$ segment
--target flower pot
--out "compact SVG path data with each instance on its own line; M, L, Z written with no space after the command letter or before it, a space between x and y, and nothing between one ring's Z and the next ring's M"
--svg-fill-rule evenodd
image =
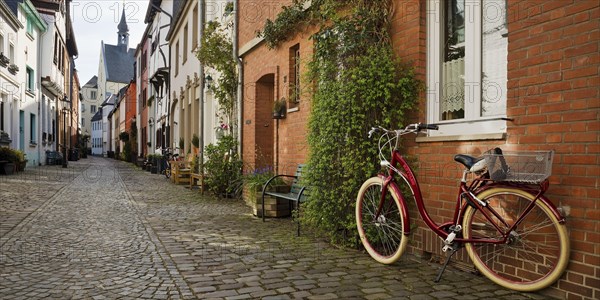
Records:
M284 114L280 112L273 112L273 119L283 119L285 118L285 114Z
M4 162L0 167L0 171L2 171L4 175L12 175L15 171L15 163L11 162Z
M17 170L17 172L20 172L25 170L28 160L23 160L25 161L21 161L16 164Z

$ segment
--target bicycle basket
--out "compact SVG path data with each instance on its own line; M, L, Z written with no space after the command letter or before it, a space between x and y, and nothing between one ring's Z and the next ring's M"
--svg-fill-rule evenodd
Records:
M551 175L552 167L552 163L554 151L501 152L494 149L484 153L490 177L493 181L507 181L529 183L533 184L542 182Z

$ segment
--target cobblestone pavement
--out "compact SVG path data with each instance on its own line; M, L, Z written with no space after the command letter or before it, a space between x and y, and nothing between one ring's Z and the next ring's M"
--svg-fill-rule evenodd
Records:
M356 250L333 248L322 240L309 235L295 237L293 224L287 219L271 219L264 223L250 214L250 209L239 201L202 197L195 191L171 184L162 176L154 175L122 162L94 157L70 163L68 170L52 166L32 168L18 175L0 177L0 299L186 299L200 298L241 299L335 299L339 298L374 299L543 299L541 295L520 293L500 288L484 278L449 268L438 285L433 282L439 266L408 255L392 266L379 265L366 254Z

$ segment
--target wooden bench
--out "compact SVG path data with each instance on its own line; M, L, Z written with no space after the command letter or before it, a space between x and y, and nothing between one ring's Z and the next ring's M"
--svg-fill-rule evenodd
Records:
M181 161L177 161L173 160L169 162L171 166L171 178L173 182L177 185L181 183L188 184L191 180L190 176L191 174L192 162L194 158L192 154L188 154L185 159L186 160Z
M300 211L300 203L306 201L308 197L307 188L308 187L300 185L300 181L304 165L300 164L302 165L298 165L295 175L276 175L272 177L264 184L262 194L262 215L263 223L265 220L265 195L272 196L278 198L287 200L291 202L295 202L298 215ZM269 190L269 184L277 178L281 178L282 177L289 178L293 178L292 184L289 193L281 193ZM298 218L297 234L299 237L300 233L300 222Z

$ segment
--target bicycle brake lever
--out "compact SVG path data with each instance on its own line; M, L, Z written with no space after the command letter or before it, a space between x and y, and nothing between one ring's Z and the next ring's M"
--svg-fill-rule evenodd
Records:
M371 138L373 134L377 131L378 131L378 129L374 127L372 127L372 128L368 133L368 138Z

